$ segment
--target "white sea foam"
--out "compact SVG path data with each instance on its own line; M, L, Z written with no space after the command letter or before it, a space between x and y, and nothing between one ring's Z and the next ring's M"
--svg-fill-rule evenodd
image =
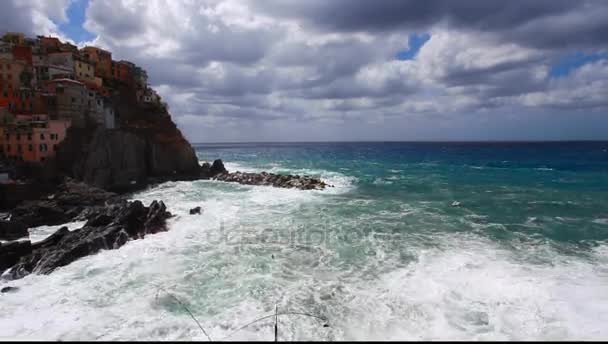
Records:
M52 226L45 226L33 227L28 229L29 233L29 237L32 243L44 240L46 238L57 231L62 227L67 226L68 230L72 231L76 229L82 228L87 221L75 221L77 222L72 222L64 224Z
M442 245L441 249L420 251L416 262L404 268L398 268L379 277L375 284L361 283L350 288L352 296L344 296L348 303L344 307L353 311L341 321L346 329L344 339L423 340L451 339L456 340L472 339L477 340L591 339L606 338L608 330L603 324L608 318L608 295L604 292L608 284L608 272L591 263L574 259L561 259L554 251L554 264L549 266L532 265L521 261L511 252L506 251L488 241L461 237L450 237L451 244ZM606 257L605 248L598 253Z
M591 252L591 258L566 257L549 246L508 249L474 234L381 233L374 239L363 238L354 244L339 241L325 245L292 244L260 240L260 235L273 231L301 230L294 221L316 221L324 208L335 208L342 199L324 191L303 191L211 181L165 183L134 196L147 204L154 199L163 199L174 216L169 222L170 231L129 242L118 250L106 251L83 258L48 275L33 275L9 283L20 288L18 292L0 295L0 339L111 340L207 340L185 311L169 296L154 286L160 285L186 303L213 340L273 340L273 319L254 324L229 337L238 328L259 317L273 313L277 303L280 311L304 312L327 317L330 325L327 329L318 321L307 317L285 316L279 319L279 340L418 339L603 339L608 337L608 293L608 243L602 243ZM379 220L411 216L432 206L431 201L400 205L393 213L381 213ZM379 200L351 199L346 206L373 206ZM330 232L344 222L357 222L351 215L326 225ZM344 189L355 187L349 177L335 173L336 178L345 178ZM188 215L188 209L202 205L202 215ZM541 256L551 264L540 264L525 257ZM465 219L484 218L473 214Z

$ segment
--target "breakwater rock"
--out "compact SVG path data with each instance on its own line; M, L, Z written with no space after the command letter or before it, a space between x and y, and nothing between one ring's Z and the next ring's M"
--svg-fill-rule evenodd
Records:
M246 185L252 185L271 186L285 188L294 188L302 190L320 190L334 186L328 184L317 178L307 176L293 175L289 174L285 175L265 172L258 173L248 172L229 172L225 167L221 159L217 159L211 164L205 162L201 167L201 178L217 180L227 182L233 182Z

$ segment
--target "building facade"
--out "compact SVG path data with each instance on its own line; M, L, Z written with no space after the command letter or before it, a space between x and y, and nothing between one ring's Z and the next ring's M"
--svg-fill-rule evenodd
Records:
M108 79L112 79L112 58L111 53L105 50L96 47L92 47L84 47L80 52L84 58L94 63L95 65L95 75L102 78Z
M43 162L50 157L55 155L58 144L65 139L67 130L70 126L70 121L64 120L50 120L48 115L18 115L13 124L2 127L2 153L9 161Z

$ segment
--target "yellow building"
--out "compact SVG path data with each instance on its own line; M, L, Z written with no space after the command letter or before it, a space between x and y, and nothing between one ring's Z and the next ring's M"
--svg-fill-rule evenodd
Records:
M93 80L95 77L95 64L84 59L77 59L74 64L75 70L75 75L77 79L86 80Z

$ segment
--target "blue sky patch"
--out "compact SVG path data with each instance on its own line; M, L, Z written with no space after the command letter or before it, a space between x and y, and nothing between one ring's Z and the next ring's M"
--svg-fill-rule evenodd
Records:
M84 28L85 17L85 13L89 3L89 0L73 0L68 7L67 12L68 21L59 25L59 29L66 35L77 43L85 41L90 41L96 37Z
M557 78L566 76L576 69L581 67L587 64L595 62L604 59L608 59L608 53L596 53L586 54L582 52L575 52L569 54L563 55L551 66L550 75L552 77Z
M430 39L431 35L427 33L422 34L410 34L408 40L409 38L409 49L401 51L397 53L396 58L400 60L413 60L423 45Z

